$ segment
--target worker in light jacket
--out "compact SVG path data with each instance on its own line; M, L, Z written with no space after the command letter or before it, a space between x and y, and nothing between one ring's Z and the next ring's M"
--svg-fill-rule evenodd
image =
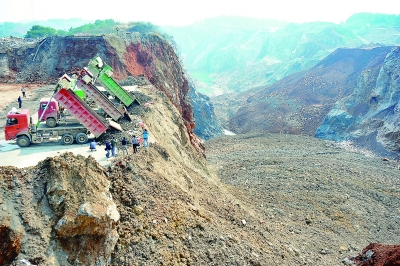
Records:
M148 133L147 129L143 129L145 130L142 132L143 142L144 140L143 145L144 149L145 148L149 146L148 139L149 135L149 131Z

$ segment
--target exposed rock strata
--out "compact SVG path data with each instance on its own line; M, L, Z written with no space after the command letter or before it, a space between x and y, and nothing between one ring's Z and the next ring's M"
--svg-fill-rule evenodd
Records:
M190 98L193 104L194 112L194 116L196 124L194 131L198 136L205 140L206 140L223 135L223 129L220 122L216 117L214 113L214 107L209 97L197 92L192 86L189 92Z

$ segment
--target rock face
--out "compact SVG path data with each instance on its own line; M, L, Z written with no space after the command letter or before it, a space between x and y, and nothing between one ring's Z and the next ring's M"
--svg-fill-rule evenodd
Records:
M102 168L92 157L85 158L81 156L76 157L66 152L61 156L47 159L35 168L19 169L12 167L0 167L1 184L0 189L1 196L0 229L0 248L1 265L21 260L28 259L31 264L52 265L105 265L109 263L111 254L118 239L116 225L119 219L119 214L108 190L110 183L106 178Z
M323 60L317 65L309 70L285 78L273 85L254 93L248 92L246 101L230 120L230 129L237 133L258 132L262 131L267 132L311 135L319 138L335 140L353 140L361 146L368 148L381 155L394 155L394 151L399 149L397 138L399 127L396 112L399 90L398 47L377 47L373 49L339 49Z
M352 94L338 101L334 106L316 132L315 137L337 141L342 140L351 140L359 145L370 149L382 155L389 156L396 156L400 148L400 118L399 114L400 110L400 66L400 47L396 47L389 52L383 62L381 67L373 69L367 69L362 72Z
M157 34L128 33L123 36L108 35L98 36L88 36L50 37L42 40L26 41L16 38L11 40L6 38L1 39L4 45L0 47L0 82L13 82L54 83L65 73L71 74L89 63L95 56L99 56L114 69L113 77L119 82L124 83L138 79L145 79L157 89L164 92L179 111L183 118L192 144L199 152L204 153L202 142L194 133L195 126L192 106L189 96L189 85L179 60L172 45ZM13 43L13 49L9 48L9 42Z
M194 108L194 116L196 124L194 131L196 135L205 140L206 140L223 135L223 129L218 119L215 115L214 111L214 107L209 97L203 94L199 93L191 86L189 94L192 104Z

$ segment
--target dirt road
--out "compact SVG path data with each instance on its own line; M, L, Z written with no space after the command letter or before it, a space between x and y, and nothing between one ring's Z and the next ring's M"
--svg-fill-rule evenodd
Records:
M86 157L91 156L95 158L101 165L106 167L111 163L112 159L107 159L105 156L104 146L99 146L97 150L93 152L89 150L89 144L82 145L76 144L66 146L61 144L47 143L40 144L36 145L32 145L24 148L20 148L15 142L11 141L0 140L0 154L1 158L0 162L0 166L13 166L21 168L25 167L34 166L40 161L45 159L48 157L52 157L57 156L65 152L71 152L76 155L80 154Z

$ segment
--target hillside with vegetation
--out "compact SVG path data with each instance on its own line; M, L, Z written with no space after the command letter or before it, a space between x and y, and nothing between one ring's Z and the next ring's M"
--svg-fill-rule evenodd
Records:
M22 23L16 23L8 22L0 23L0 37L7 37L11 36L15 37L34 38L42 38L54 36L92 35L117 34L121 31L130 33L135 32L144 33L159 32L159 27L149 22L130 22L126 23L118 22L112 19L98 20L91 22L75 19L71 19L69 20L56 20L38 21L24 24Z

